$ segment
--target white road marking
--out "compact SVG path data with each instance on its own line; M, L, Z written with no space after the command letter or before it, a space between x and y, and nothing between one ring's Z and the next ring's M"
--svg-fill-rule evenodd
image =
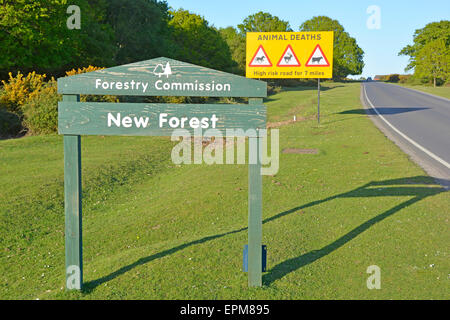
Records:
M399 130L388 121L381 115L373 104L368 97L366 92L366 88L363 84L364 92L366 99L369 103L372 108L382 120L398 134L417 148L422 151L429 156L443 165L449 169L450 169L450 164L430 151L419 144L407 136Z

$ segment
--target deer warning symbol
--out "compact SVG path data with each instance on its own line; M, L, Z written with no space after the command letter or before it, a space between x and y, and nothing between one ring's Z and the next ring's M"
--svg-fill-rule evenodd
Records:
M292 45L288 45L285 50L283 54L278 62L277 66L280 67L297 67L301 66L301 65L291 46Z
M306 67L328 67L330 66L329 62L327 58L323 52L319 44L315 47L315 48L309 59L307 60Z
M257 50L255 54L250 62L249 66L252 67L272 67L272 64L269 58L262 45L260 45Z

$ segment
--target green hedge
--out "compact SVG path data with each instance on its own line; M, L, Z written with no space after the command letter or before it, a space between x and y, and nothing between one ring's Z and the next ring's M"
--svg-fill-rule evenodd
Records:
M22 128L21 121L20 117L16 114L8 111L4 108L0 107L0 137L6 137L17 136L20 132Z
M38 134L43 134L56 133L58 124L58 114L57 110L59 101L61 100L61 96L57 94L57 90L56 81L49 81L43 88L31 96L28 100L22 107L24 117L23 122L24 127L28 129L28 133L35 135Z

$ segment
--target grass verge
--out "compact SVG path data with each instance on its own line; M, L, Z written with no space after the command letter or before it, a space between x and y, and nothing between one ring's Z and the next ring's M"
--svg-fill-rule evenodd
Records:
M450 99L450 86L445 86L437 87L435 88L431 86L418 85L400 84L396 84L407 88L413 89L445 98Z
M85 289L81 292L64 291L63 149L61 136L28 137L23 139L0 141L0 230L1 234L0 269L0 298L5 299L409 299L448 299L448 257L450 196L378 131L363 112L348 112L363 109L359 100L360 84L324 83L322 98L322 121L319 126L315 118L317 94L313 87L290 89L270 97L267 102L269 122L289 121L295 114L301 120L280 127L280 148L314 148L320 151L316 155L280 154L280 171L274 176L263 176L263 242L268 248L268 271L264 275L262 288L247 289L247 275L241 271L243 246L247 243L247 167L243 165L173 165L169 159L173 142L166 138L124 137L82 137L84 202L83 209ZM381 290L368 290L366 268L375 264L381 268Z

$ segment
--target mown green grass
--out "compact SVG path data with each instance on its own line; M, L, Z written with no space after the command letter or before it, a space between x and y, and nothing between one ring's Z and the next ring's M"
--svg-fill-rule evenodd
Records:
M317 93L313 88L291 89L270 97L267 102L269 122L290 120L294 114L305 120L280 127L280 148L318 148L318 155L281 154L279 174L263 177L263 242L268 248L268 271L264 275L262 288L247 288L247 274L242 272L242 250L247 241L247 167L243 165L173 165L169 159L173 142L166 138L124 137L82 137L83 168L84 292L68 292L64 290L64 257L63 158L62 138L58 136L32 137L14 140L0 141L0 230L1 234L0 273L0 298L7 299L341 299L392 299L421 298L448 299L449 194L439 187L376 129L362 111L359 99L359 84L343 84L325 83L321 98L322 122L318 126L315 117ZM368 290L366 268L377 264L381 269L381 290Z
M450 86L446 86L436 87L420 85L399 84L397 84L404 87L413 89L431 94L449 99L450 99Z

